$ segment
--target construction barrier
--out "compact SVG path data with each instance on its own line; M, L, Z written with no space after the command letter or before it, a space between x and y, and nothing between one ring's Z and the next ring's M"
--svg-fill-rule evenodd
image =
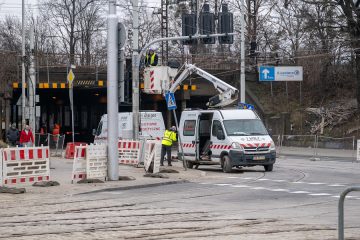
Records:
M39 181L50 180L49 151L49 147L25 147L23 148L4 148L1 152L2 157L1 162L2 176L1 183L5 185L12 184L20 184L33 183Z
M139 164L140 160L140 152L141 146L140 141L128 140L119 140L118 145L119 157L118 155L119 161L119 163L124 164L135 165Z
M95 145L91 144L86 146L86 170L87 178L101 178L106 179L107 175L107 145L103 144Z
M148 172L152 162L153 162L153 166L152 171L154 173L158 173L160 170L160 164L161 152L162 144L161 146L161 141L157 140L147 140L145 144L145 152L144 157L145 155L144 165L146 172L147 170Z
M83 142L68 142L66 147L65 154L65 158L68 159L74 159L75 151L75 147L78 146L84 146L87 144Z
M73 184L74 180L79 180L86 179L87 162L86 161L86 147L88 146L75 146L74 157L72 175L72 182Z

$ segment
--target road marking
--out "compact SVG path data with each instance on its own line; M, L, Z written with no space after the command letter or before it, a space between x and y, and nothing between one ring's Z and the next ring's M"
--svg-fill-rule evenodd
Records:
M274 182L285 182L285 180L271 180Z
M327 186L334 187L343 187L346 185L338 184L331 184L333 185L329 185Z
M293 191L295 192L291 192L289 193L300 194L308 194L312 192L302 191Z
M316 183L309 183L307 184L314 185L324 185L326 183L318 183L314 182Z
M221 184L215 184L213 185L220 186L229 186L233 184L225 184L219 183Z
M258 179L258 181L267 181L271 179L269 179L261 178L263 179Z
M263 187L254 187L256 188L252 188L250 189L257 190L266 190L264 189L269 190Z
M233 179L237 179L241 177L228 177L226 178Z
M311 193L313 194L309 194L307 195L314 196L329 196L332 194L326 193Z
M269 189L270 191L279 192L289 192L289 190L285 189Z
M300 181L298 182L291 182L289 183L298 184L304 184L305 182Z
M231 187L240 188L247 188L251 186L246 185L231 185Z
M250 180L254 178L244 177L246 178L243 178L241 179Z

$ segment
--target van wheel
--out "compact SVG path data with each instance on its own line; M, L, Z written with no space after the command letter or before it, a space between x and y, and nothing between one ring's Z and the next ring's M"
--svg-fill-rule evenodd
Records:
M194 165L194 163L190 161L186 161L186 164L187 168L192 169Z
M273 169L273 164L269 165L264 165L264 168L266 172L271 172Z
M230 158L228 155L224 155L222 158L222 166L223 172L228 173L230 173L232 170L232 166Z

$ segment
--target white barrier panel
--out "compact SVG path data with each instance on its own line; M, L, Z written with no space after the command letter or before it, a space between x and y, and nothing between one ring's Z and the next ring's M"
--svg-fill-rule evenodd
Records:
M119 158L119 163L124 164L135 165L139 164L140 152L140 141L126 140L119 140L118 144Z
M72 178L72 184L73 182L73 181L78 179L83 180L81 179L86 179L87 162L86 159L86 147L88 146L75 146L74 159L73 163Z
M86 170L87 178L102 178L106 179L107 175L107 145L103 144L95 145L86 145Z
M2 157L3 167L2 165L3 173L3 184L20 184L33 183L37 181L50 180L49 153L49 147L31 147L29 148L25 147L23 148L6 148L2 150Z
M161 150L162 144L161 146L161 141L155 140L148 140L146 141L145 150L145 154L144 166L146 171L148 171L152 161L153 163L154 161L153 169L153 173L158 173L160 170L160 166Z

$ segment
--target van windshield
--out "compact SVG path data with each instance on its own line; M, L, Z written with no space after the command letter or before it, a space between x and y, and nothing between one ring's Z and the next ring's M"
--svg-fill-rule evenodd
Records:
M268 135L268 133L265 127L260 119L237 119L235 120L224 120L224 126L226 130L228 136L253 136L264 135Z

